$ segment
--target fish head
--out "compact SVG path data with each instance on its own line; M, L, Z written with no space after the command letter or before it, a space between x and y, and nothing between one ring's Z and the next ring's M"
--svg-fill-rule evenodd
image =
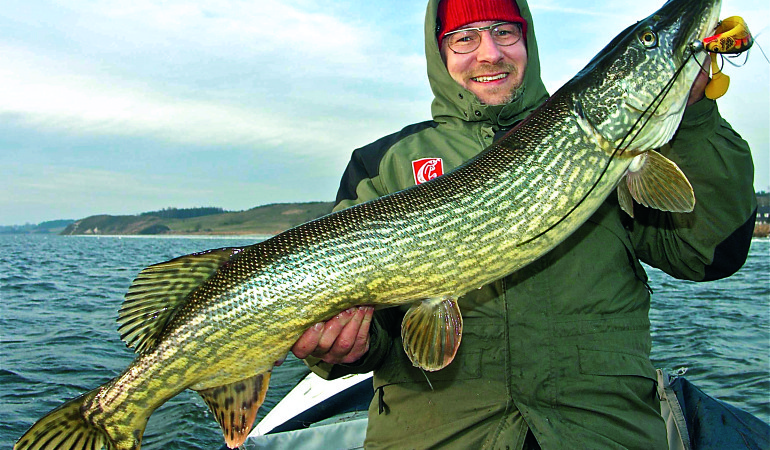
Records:
M692 44L712 34L717 24L722 0L670 0L655 13L624 30L600 52L568 85L572 84L572 99L581 118L590 123L595 132L616 148L644 151L662 146L672 138L681 120L691 89L707 55Z

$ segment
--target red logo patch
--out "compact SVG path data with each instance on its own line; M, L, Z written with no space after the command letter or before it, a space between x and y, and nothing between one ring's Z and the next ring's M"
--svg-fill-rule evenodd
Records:
M424 158L412 162L413 172L415 181L418 185L443 175L443 162L441 158Z

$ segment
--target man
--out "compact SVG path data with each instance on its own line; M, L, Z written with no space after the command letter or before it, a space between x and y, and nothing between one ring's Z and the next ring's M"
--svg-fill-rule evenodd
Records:
M523 269L459 299L464 320L463 342L453 363L438 372L425 373L413 367L401 348L399 327L403 309L386 309L373 315L371 307L355 308L308 330L293 347L294 354L306 360L313 370L327 377L374 370L375 397L370 408L366 448L666 448L666 433L655 391L655 372L650 360L649 291L640 259L676 277L701 281L727 276L739 269L746 257L756 208L752 184L753 167L748 146L719 115L715 102L702 98L706 79L702 77L694 88L680 129L671 144L660 150L681 167L693 185L698 202L692 214L673 214L640 208L634 221L624 215L613 196L585 224L557 248ZM431 121L415 124L355 151L341 182L336 210L395 192L455 168L484 149L548 98L540 77L537 44L528 4L520 0L429 0L426 17L426 53L429 77L434 96Z

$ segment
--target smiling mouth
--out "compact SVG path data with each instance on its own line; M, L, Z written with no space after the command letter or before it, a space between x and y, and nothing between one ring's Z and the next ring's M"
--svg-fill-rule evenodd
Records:
M471 79L476 82L485 83L500 80L506 78L508 75L508 73L501 73L496 75L490 76L484 76L472 77Z

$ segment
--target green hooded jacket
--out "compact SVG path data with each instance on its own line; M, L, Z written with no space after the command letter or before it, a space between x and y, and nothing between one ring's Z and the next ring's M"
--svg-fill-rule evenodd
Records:
M622 214L614 196L608 199L585 225L552 251L525 268L459 299L465 323L462 344L454 361L443 370L427 374L413 367L401 348L400 325L403 309L395 308L376 312L371 328L370 351L355 364L332 366L309 358L307 362L315 372L327 378L374 370L375 397L370 408L366 448L482 448L523 449L528 430L542 448L666 448L666 433L655 391L656 374L649 358L651 343L649 318L650 294L641 260L679 278L701 281L729 276L742 266L747 254L756 211L751 154L747 145L719 115L715 101L703 100L688 108L675 140L660 150L681 167L694 187L697 203L694 212L687 214L665 213L638 207L635 221ZM407 188L417 182L412 162L427 158L440 158L446 173L491 145L496 137L529 114L548 97L541 79L535 28L527 3L518 0L519 11L529 24L527 36L528 59L522 96L503 106L485 106L451 78L441 58L436 39L437 0L428 1L425 30L428 75L435 98L432 105L433 120L409 126L355 151L342 178L336 210Z

